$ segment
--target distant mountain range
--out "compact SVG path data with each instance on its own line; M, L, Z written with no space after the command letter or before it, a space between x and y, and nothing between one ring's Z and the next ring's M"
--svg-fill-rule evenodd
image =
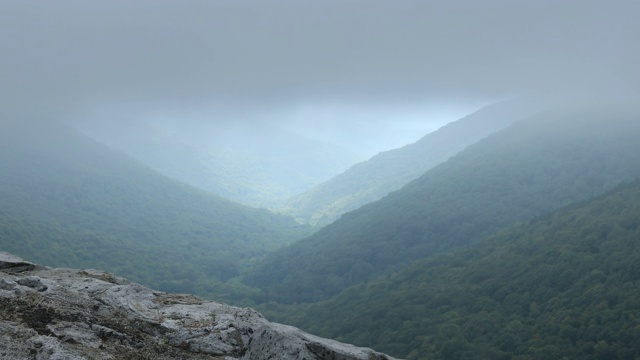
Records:
M127 122L121 121L87 122L79 127L82 131L101 142L126 153L165 175L234 201L253 206L272 208L280 207L285 200L314 186L345 170L359 159L356 155L334 145L317 141L263 122L229 123L192 123L186 127L160 121L131 120Z
M330 224L342 214L379 199L391 192L397 190L435 166L446 161L465 148L492 133L542 110L547 106L543 101L520 98L495 103L424 136L418 141L400 148L380 153L368 160L354 165L346 171L319 185L299 195L294 196L288 200L282 212L293 215L299 221L317 226Z

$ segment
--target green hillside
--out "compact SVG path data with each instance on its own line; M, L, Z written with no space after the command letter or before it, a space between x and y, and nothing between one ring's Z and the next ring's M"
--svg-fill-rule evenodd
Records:
M529 99L513 99L488 106L476 112L426 135L418 141L400 148L380 153L369 160L355 165L343 173L301 194L290 198L282 212L295 216L299 221L315 225L327 225L345 213L358 208L363 205L377 200L398 189L437 165L444 162L465 148L490 134L543 109L543 104Z
M265 290L258 302L274 301L286 303L319 301L337 293L345 288L406 267L417 259L472 243L506 226L538 216L573 202L588 199L640 174L640 110L635 107L609 107L577 111L561 109L545 112L513 125L486 138L397 191L380 200L349 213L311 236L272 254L246 278L247 282Z
M407 269L394 275L350 288L331 300L311 305L279 308L274 319L291 323L313 333L360 345L373 346L392 355L414 359L636 359L640 357L640 225L640 181L635 181L588 202L570 206L554 213L498 233L470 248L447 254L439 254L417 262Z
M205 295L216 290L207 288L237 275L268 252L302 236L309 230L295 223L292 219L263 210L243 206L182 184L161 175L126 156L116 153L71 129L53 122L5 122L0 125L0 206L3 215L14 220L8 224L3 217L3 224L8 227L0 239L0 248L51 266L86 267L92 263L104 269L160 289L195 292ZM32 230L38 235L29 235Z

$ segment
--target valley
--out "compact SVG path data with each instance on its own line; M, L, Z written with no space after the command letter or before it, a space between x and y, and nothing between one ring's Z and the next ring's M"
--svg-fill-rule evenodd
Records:
M227 0L45 1L0 0L0 358L38 360L236 359L241 360L640 360L640 128L640 1L378 0L356 1Z
M400 150L408 163L421 157L439 159L415 179L405 177L405 184L385 196L346 213L332 223L314 229L286 215L238 204L171 178L58 122L3 122L0 163L0 238L2 249L45 265L106 270L160 290L194 294L208 299L257 308L270 319L296 326L315 334L378 350L400 358L414 359L487 357L499 359L564 356L633 358L640 351L632 343L637 255L634 246L639 221L638 200L640 110L633 102L598 105L549 107L544 110L497 104L455 122ZM367 183L390 184L366 171L357 177L357 168L383 169L386 152L337 176ZM463 132L471 136L452 147L451 137L464 139Z

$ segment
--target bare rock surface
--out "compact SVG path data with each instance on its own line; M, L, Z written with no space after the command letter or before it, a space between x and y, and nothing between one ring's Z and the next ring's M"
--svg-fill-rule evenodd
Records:
M93 270L53 269L34 264L10 254L0 252L0 358L5 359L232 359L252 360L275 359L290 360L380 360L393 358L366 348L360 348L307 334L297 328L269 322L253 309L235 307L220 303L206 301L191 295L173 294L156 291L105 272Z

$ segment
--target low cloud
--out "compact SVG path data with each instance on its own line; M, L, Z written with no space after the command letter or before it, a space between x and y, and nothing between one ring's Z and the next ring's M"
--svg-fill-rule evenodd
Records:
M133 112L165 110L179 112L191 109L220 109L238 113L307 102L370 104L422 103L432 98L484 101L525 93L558 94L598 91L639 91L639 64L640 3L635 1L524 1L500 0L478 1L397 1L331 0L319 2L284 0L267 2L255 0L184 1L152 0L123 1L71 0L30 2L19 0L6 0L0 3L0 65L4 72L1 92L3 112L12 113L56 114L87 113L104 108L129 109Z

